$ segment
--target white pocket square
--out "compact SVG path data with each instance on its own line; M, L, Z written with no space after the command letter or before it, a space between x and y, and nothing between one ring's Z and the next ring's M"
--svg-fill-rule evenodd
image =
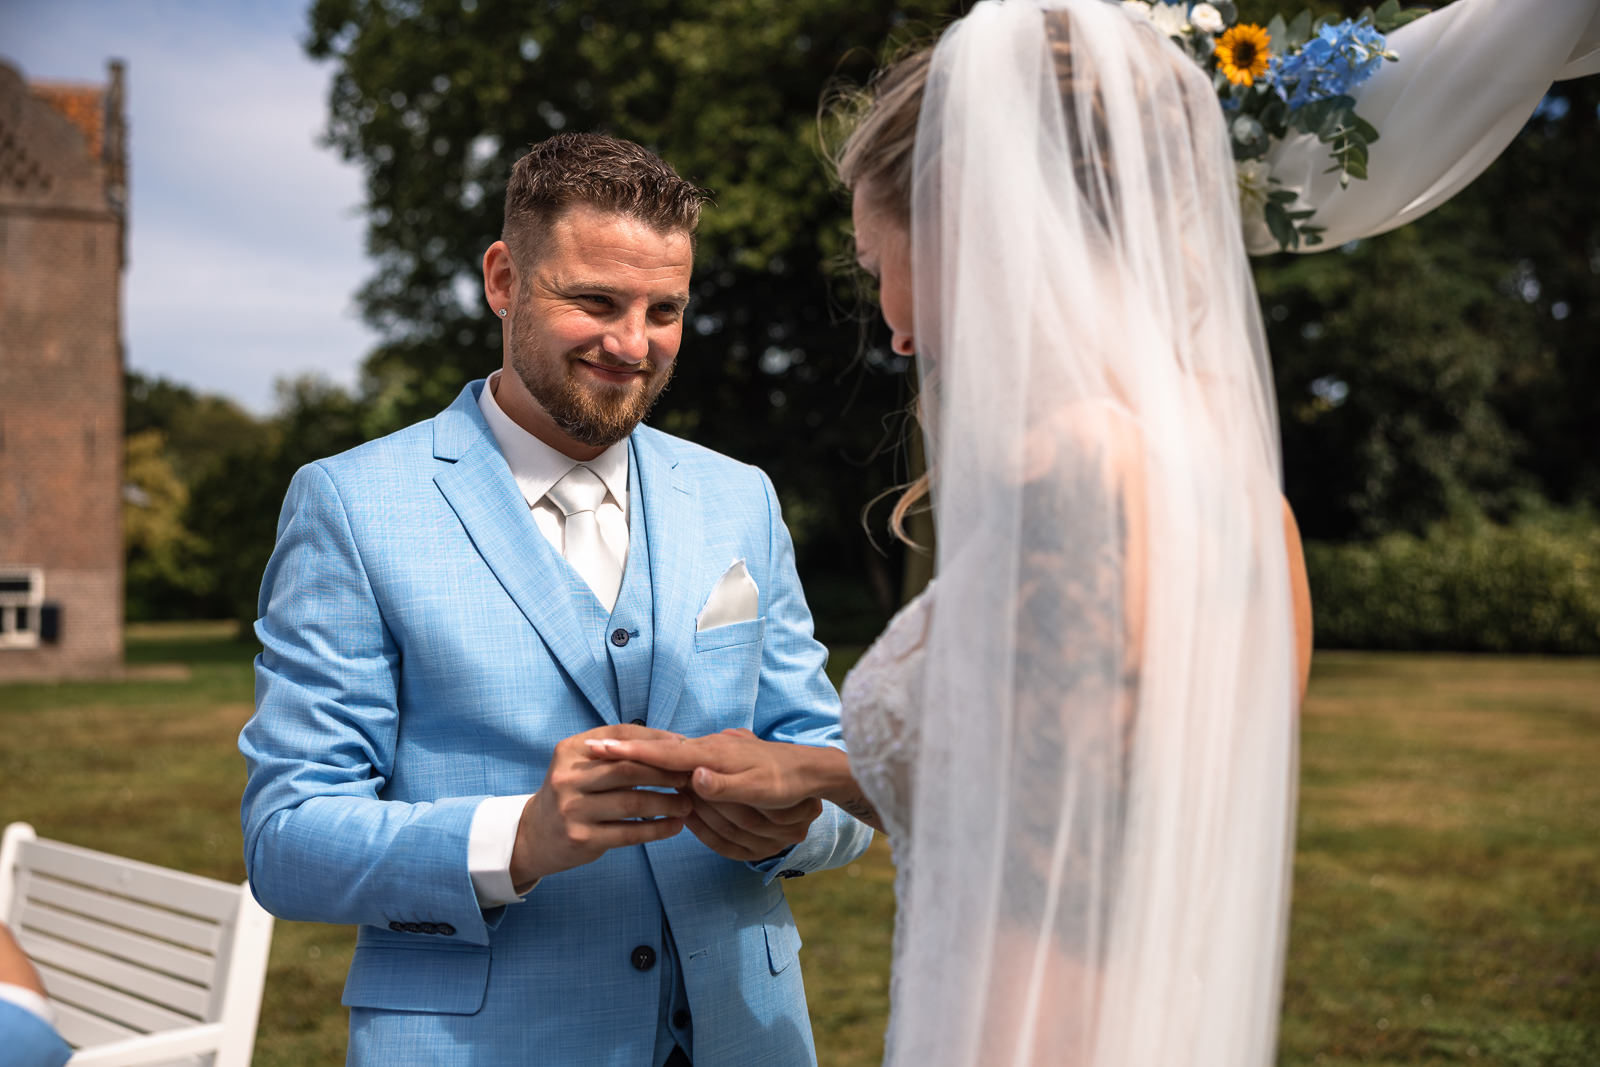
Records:
M757 587L742 558L729 566L714 588L697 618L697 632L735 623L754 620L758 617L759 596Z

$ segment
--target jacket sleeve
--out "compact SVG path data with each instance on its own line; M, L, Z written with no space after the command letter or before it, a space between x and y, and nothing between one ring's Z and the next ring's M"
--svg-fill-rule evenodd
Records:
M768 510L769 540L763 612L767 622L755 716L755 732L766 740L844 748L839 721L840 700L825 672L828 650L814 638L813 620L803 594L795 564L793 544L782 518L774 486L763 472L759 475ZM813 823L806 839L783 853L753 866L770 879L841 866L859 857L871 843L872 829L825 801L823 814Z
M315 463L300 470L290 485L262 586L256 631L263 650L256 660L256 711L238 741L249 771L241 809L245 861L253 892L267 910L284 919L374 925L483 944L504 910L480 911L471 882L467 858L471 817L482 797L453 797L422 804L380 799L393 769L398 727L399 649L386 624L338 488L326 469Z
M6 1055L5 1063L21 1067L61 1067L67 1063L72 1053L71 1048L49 1021L9 1000L0 997L0 1039L4 1044Z

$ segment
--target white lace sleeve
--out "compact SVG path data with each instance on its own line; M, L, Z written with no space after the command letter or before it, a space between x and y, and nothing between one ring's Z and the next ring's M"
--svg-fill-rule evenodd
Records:
M919 741L918 707L921 699L923 647L932 590L932 585L906 605L847 675L842 688L842 724L853 775L875 807L893 844L907 832Z

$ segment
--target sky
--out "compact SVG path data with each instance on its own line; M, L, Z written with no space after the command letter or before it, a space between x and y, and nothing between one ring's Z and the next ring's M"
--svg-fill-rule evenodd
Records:
M129 369L230 398L258 415L274 410L276 380L311 373L352 386L360 361L378 339L360 320L353 295L374 270L365 254L361 172L320 144L332 67L309 60L298 43L305 33L305 0L0 0L0 58L32 81L107 82L106 61L123 59L131 160L129 262L124 281L124 331Z

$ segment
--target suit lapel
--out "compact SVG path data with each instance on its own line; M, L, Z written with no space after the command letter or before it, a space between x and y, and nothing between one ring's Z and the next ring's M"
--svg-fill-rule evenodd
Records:
M679 471L675 459L665 453L653 432L641 428L631 437L632 459L637 469L647 531L655 628L648 721L655 728L669 729L693 654L693 637L701 597L710 588L699 531L702 519L701 501Z
M435 457L445 461L433 480L457 515L477 551L566 672L604 719L615 724L620 719L605 677L610 668L597 642L587 633L574 606L580 597L588 595L538 530L527 505L478 410L475 382L435 422Z

